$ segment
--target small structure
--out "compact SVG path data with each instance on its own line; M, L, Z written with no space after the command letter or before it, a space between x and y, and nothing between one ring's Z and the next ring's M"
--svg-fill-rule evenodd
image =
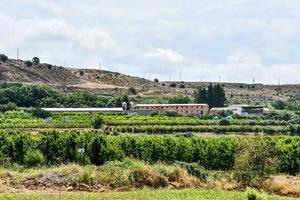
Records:
M140 113L151 112L164 113L171 112L175 112L180 115L185 116L192 116L207 115L209 112L209 108L208 104L136 104L132 110L132 111L136 111Z
M123 112L123 109L121 108L42 108L42 110L43 110L51 112Z
M264 116L262 115L268 111L264 106L260 106L238 105L231 105L227 107L217 108L211 108L210 111L211 114L217 114L221 112L228 111L233 112L231 113L236 114L245 117L259 117Z

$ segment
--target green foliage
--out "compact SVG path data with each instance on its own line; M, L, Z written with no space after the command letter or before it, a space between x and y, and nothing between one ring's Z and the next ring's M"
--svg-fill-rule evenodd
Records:
M93 124L92 124L94 129L100 129L102 125L104 120L103 121L103 117L99 116L96 116L96 117L93 122Z
M260 187L264 180L266 180L269 176L277 171L278 162L278 158L279 154L276 148L276 143L268 138L264 139L259 137L254 141L246 141L246 143L242 148L237 154L235 160L234 171L234 175L237 180L243 188L248 186L253 187Z
M221 119L219 123L220 126L229 126L230 125L230 121L226 119Z
M216 107L224 107L224 104L226 100L225 96L225 92L223 88L220 84L214 85L214 87L211 83L206 90L206 88L199 88L195 91L194 96L194 101L197 103L206 103L211 107L209 108Z
M40 166L44 164L45 163L45 159L42 153L38 150L30 150L26 151L24 158L24 163L27 167L31 167Z
M0 85L0 104L4 104L13 103L20 107L121 107L121 99L118 97L107 99L109 98L102 98L88 92L78 92L68 95L66 95L54 89L49 86L43 85L32 85L12 84L4 83Z
M191 99L187 96L179 95L177 96L171 97L167 99L168 103L171 104L186 104L191 103Z
M42 118L45 119L51 116L51 113L48 111L44 110L40 108L35 108L31 109L31 111L32 115L38 118Z
M9 104L4 104L0 105L0 112L4 112L16 110L17 107L16 104L12 103L7 103Z
M45 159L45 164L49 165L74 162L83 163L87 162L92 164L101 165L107 161L121 160L125 157L130 157L152 163L159 162L172 163L176 161L190 163L198 163L206 169L217 170L226 170L237 169L237 177L241 177L241 181L248 177L265 177L273 173L275 160L278 165L280 172L295 174L300 173L300 138L290 136L278 137L249 137L245 138L237 137L223 137L213 138L166 136L131 136L119 135L115 136L107 135L95 131L87 132L68 131L64 132L53 131L32 135L28 133L10 132L3 131L0 135L0 160L7 162L12 162L24 164L26 155L28 151L40 151L43 155ZM197 164L191 164L191 171L197 171ZM85 152L78 152L78 148L84 148ZM199 176L202 169L199 165Z

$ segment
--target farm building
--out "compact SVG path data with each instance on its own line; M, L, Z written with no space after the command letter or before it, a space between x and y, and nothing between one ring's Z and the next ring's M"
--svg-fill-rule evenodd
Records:
M160 113L175 112L180 115L186 116L190 116L207 115L209 112L209 108L208 104L138 104L134 106L133 111L137 111L141 113L144 112L155 112Z
M211 114L217 114L224 111L229 111L235 114L246 117L260 117L269 110L263 107L265 106L258 106L240 105L231 105L227 107L217 108L211 108L210 111Z
M123 112L123 109L121 108L42 108L43 110L51 112Z

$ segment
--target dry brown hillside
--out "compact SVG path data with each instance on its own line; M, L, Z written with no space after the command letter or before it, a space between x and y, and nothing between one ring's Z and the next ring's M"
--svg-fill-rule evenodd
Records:
M66 68L43 63L43 64L34 65L30 66L26 65L25 61L10 59L6 62L0 62L0 78L1 82L42 83L51 85L65 92L84 91L90 91L96 94L104 96L112 96L126 93L131 86L136 89L138 93L137 97L144 99L152 99L161 98L169 96L175 96L179 94L191 96L192 98L195 88L208 86L209 82L186 82L184 83L176 82L176 88L169 87L170 83L168 82L163 82L155 83L152 81L142 78L125 75L120 73L101 70L89 69L84 69ZM221 83L225 89L227 97L230 103L237 103L270 102L279 99L285 100L290 99L300 100L300 85L270 85L256 84L230 83Z

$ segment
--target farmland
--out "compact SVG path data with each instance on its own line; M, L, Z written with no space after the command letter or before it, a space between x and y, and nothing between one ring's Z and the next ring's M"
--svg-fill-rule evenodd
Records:
M294 197L299 197L299 188L296 175L299 173L300 163L299 113L289 111L274 111L260 118L246 118L236 117L229 119L225 119L220 116L210 116L199 118L159 115L153 115L141 116L130 113L115 114L109 113L53 113L33 112L34 109L17 109L0 113L0 162L2 167L0 171L0 186L6 191L14 191L19 188L25 188L30 191L42 191L43 189L69 191L87 191L91 192L104 191L128 190L144 188L172 188L176 189L191 188L202 188L208 191L189 190L180 192L170 191L165 195L170 195L170 199L177 199L181 195L192 199L196 193L203 196L203 199L209 199L209 195L221 192L225 199L238 198L243 199L247 193L237 191L244 191L248 186L258 188L265 192ZM139 192L132 191L127 193L112 193L115 199L129 198L138 199ZM284 185L279 186L278 180L281 175L295 178L284 179ZM19 198L13 194L6 193L2 198ZM236 192L226 193L222 189L235 189ZM64 193L65 197L72 199L72 193ZM145 191L145 194L153 198L151 191ZM109 194L104 193L101 198L108 198ZM37 198L34 194L26 197L33 199ZM87 195L92 199L98 197L92 194ZM294 183L296 188L287 187ZM50 196L42 198L54 198ZM218 190L209 191L213 188ZM206 137L208 133L211 137Z

